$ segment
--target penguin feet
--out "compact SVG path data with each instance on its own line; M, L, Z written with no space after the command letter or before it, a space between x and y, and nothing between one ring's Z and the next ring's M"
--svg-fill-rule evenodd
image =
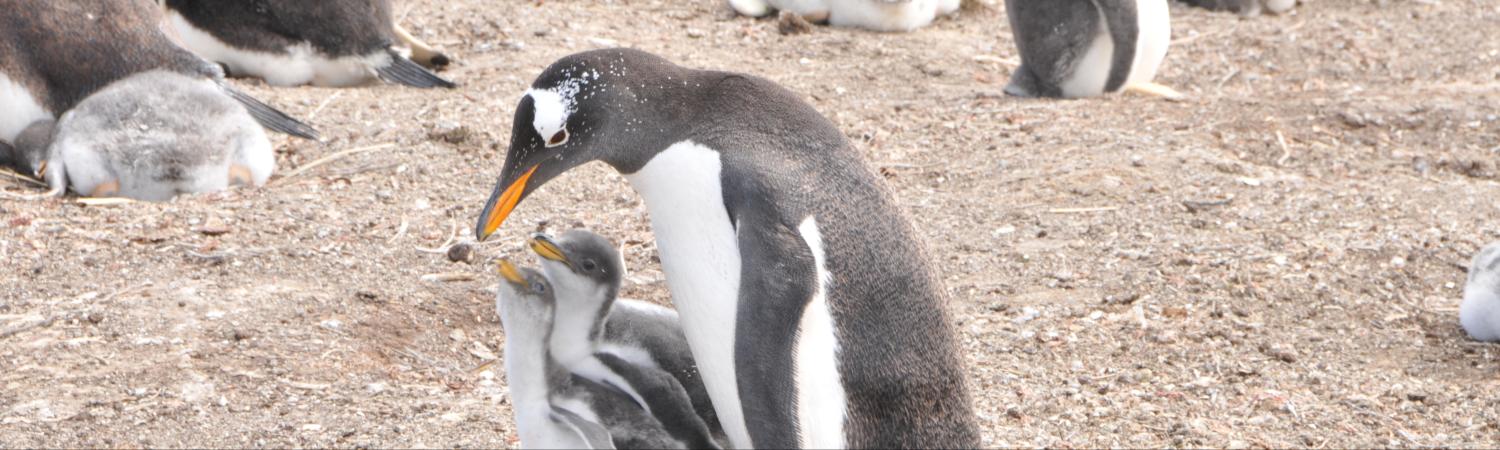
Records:
M91 197L110 197L117 196L120 191L120 185L118 180L113 179L111 180L100 184L93 189L88 196Z
M400 41L410 49L411 53L410 59L430 69L441 69L452 63L451 59L445 54L433 48L429 45L410 34L405 28L398 24L393 24L394 31Z
M1127 85L1124 89L1127 92L1152 96L1160 97L1170 101L1184 101L1188 98L1183 94L1170 87L1152 82L1145 82L1143 83L1136 83Z
M232 164L228 170L228 184L231 186L253 186L254 184L252 175L250 169L245 166L237 164Z

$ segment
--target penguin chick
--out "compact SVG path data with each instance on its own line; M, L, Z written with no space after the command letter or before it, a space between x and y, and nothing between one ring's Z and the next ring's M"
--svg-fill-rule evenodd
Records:
M533 235L530 246L538 256L549 281L556 287L559 306L550 343L552 356L571 370L595 381L606 382L617 377L654 379L630 384L657 387L656 393L636 392L672 434L691 448L717 448L714 437L723 435L713 406L695 363L675 311L649 303L617 297L625 270L623 258L610 241L595 233L580 228L563 233L557 240L540 233ZM611 364L601 357L604 353L619 358L619 364Z
M955 14L960 8L962 0L729 0L731 7L740 14L752 17L766 16L775 10L786 11L799 15L811 22L826 22L835 26L863 28L879 31L909 31L926 26L938 16Z
M1481 249L1470 264L1468 277L1460 310L1460 322L1471 338L1481 341L1492 342L1500 341L1500 241L1488 245Z
M1252 17L1260 15L1263 11L1275 14L1281 14L1291 10L1296 6L1298 0L1183 0L1189 5L1215 11L1227 11L1236 13L1244 17Z
M503 280L497 293L496 306L506 335L504 365L522 448L683 448L682 444L668 435L659 422L618 389L573 375L549 355L548 338L553 329L556 304L552 287L545 277L533 269L521 269L502 259L498 268ZM619 364L606 355L605 360Z
M214 82L160 69L131 75L91 95L61 117L48 150L48 181L55 191L64 186L83 196L118 196L153 201L168 200L177 194L220 191L231 185L264 185L274 169L274 153L264 131L242 105L220 90Z
M0 142L0 162L17 173L31 176L39 180L46 181L47 167L47 153L56 121L49 119L35 121L26 127L16 136L14 145L10 145Z
M397 40L416 42L408 33L394 25L389 0L165 0L169 22L184 47L205 58L223 64L231 74L261 78L273 85L290 86L307 84L338 87L364 84L377 78L419 88L454 88L455 84L432 73L408 58L405 49L394 47ZM443 62L446 58L427 54L427 60ZM430 49L419 46L419 50L430 53Z

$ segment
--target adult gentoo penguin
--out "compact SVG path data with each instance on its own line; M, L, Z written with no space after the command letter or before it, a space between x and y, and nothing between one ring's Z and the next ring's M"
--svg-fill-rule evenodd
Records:
M49 121L39 121L18 138L18 150L34 153L18 159L43 162L32 171L42 176L56 193L67 187L80 195L96 197L119 196L152 201L167 200L181 193L216 192L234 185L264 185L275 168L274 150L263 130L243 106L224 94L213 81L164 70L137 73L98 90L63 115L53 130Z
M481 240L494 232L522 199L564 171L591 161L602 161L624 174L648 206L669 288L706 386L733 447L974 447L980 443L941 285L932 275L923 246L880 179L861 162L859 155L839 130L794 94L769 81L748 75L683 68L648 53L627 49L610 49L572 54L547 67L518 102L510 146L496 189L479 217L476 235Z
M1230 11L1248 17L1256 16L1263 12L1269 12L1273 14L1281 14L1291 10L1296 6L1298 0L1183 0L1188 4L1194 6L1216 11Z
M960 9L961 0L729 0L731 7L740 14L752 17L762 17L776 10L787 11L801 16L809 21L818 22L827 21L830 25L863 28L879 31L908 31L928 25L938 16L954 14Z
M378 78L410 86L424 88L440 87L453 88L455 84L436 75L410 60L403 49L395 46L398 39L415 39L394 25L389 0L165 0L171 26L185 47L205 58L225 65L231 75L259 77L273 85L290 86L309 84L320 86L346 86L363 84Z
M497 293L496 305L506 334L504 367L522 448L685 448L682 442L671 436L657 419L641 405L613 386L598 383L574 375L549 355L548 340L553 328L556 305L550 283L539 273L530 269L519 269L507 261L501 261L499 270L504 280ZM625 380L649 395L660 395L663 390L670 391L669 376L645 374L632 369L632 365L610 355L600 355L602 359L624 375ZM691 409L678 385L677 413L691 415Z
M622 377L609 365L599 359L600 353L613 354L644 372L665 372L681 386L693 413L685 417L672 416L671 412L680 409L672 406L654 407L654 402L674 400L676 395L652 395L639 393L668 430L691 448L718 447L713 436L723 436L713 405L703 384L675 311L646 302L617 298L625 268L622 256L606 238L590 231L575 228L554 239L544 234L534 234L529 246L541 259L542 268L555 290L558 307L550 345L551 355L573 372L597 382L607 382Z
M1095 96L1127 89L1175 99L1183 97L1174 90L1152 82L1167 52L1170 41L1170 13L1166 0L1006 0L1007 12L1022 63L1014 72L1005 92L1012 95L1027 97L1057 97L1074 98Z
M1460 307L1461 324L1472 339L1483 341L1500 342L1500 242L1494 242L1481 249L1475 256L1470 265L1462 303Z
M0 141L12 142L20 131L36 121L53 119L104 86L135 73L157 69L172 71L192 78L212 81L225 94L240 102L258 122L271 129L303 138L316 139L318 133L310 127L263 103L234 89L224 82L220 68L175 45L159 28L162 18L159 8L147 0L100 0L56 1L0 0L0 51L0 112Z

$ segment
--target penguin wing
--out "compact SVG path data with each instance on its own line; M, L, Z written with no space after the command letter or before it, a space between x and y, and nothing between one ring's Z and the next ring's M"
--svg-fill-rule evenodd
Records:
M1112 63L1105 87L1105 92L1115 92L1122 88L1129 76L1134 62L1138 38L1140 33L1137 6L1137 0L1093 0L1105 18L1105 23L1113 43Z
M614 445L609 432L604 426L584 418L571 411L553 406L549 418L566 429L577 433L577 437L591 449L616 449Z
M703 419L697 414L685 388L670 374L662 370L631 363L612 354L602 352L594 354L597 359L621 377L646 399L650 411L670 435L686 444L687 448L704 448L717 449L721 447L712 439L710 431Z
M268 129L304 139L319 140L319 134L316 129L249 95L236 89L224 82L220 81L219 86L246 109L257 122Z

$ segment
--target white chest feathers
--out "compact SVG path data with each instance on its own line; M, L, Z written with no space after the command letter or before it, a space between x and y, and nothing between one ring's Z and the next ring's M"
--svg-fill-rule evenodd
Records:
M1170 44L1170 12L1166 0L1136 0L1137 26L1136 47L1125 85L1147 83L1152 81L1159 70ZM1089 44L1075 63L1073 73L1059 84L1064 96L1071 98L1095 96L1103 94L1113 65L1113 53L1116 44L1110 33L1106 12L1101 8L1095 7L1099 14L1099 26Z
M1500 243L1493 243L1483 249L1471 263L1469 277L1465 288L1463 301L1460 307L1460 322L1469 336L1476 340L1493 342L1500 341Z
M654 157L641 170L625 176L647 204L668 284L699 370L725 431L734 447L748 449L750 442L739 396L735 369L734 348L741 264L736 232L725 208L721 181L722 165L719 152L689 140L671 146Z
M388 52L380 51L370 55L331 57L315 50L308 42L291 46L281 54L235 48L221 41L207 32L192 25L186 18L175 12L169 11L168 22L184 47L203 58L224 64L231 73L261 78L271 85L286 86L312 85L334 87L358 85L374 81L376 77L375 68L391 64Z
M35 121L55 118L48 110L41 105L36 95L4 74L0 72L0 142L13 143L18 135Z
M828 271L822 238L815 218L809 217L799 225L799 232L814 256L817 287L799 322L795 351L794 381L796 385L797 417L802 448L844 448L846 443L843 427L847 413L846 398L838 365L839 345L827 297L831 275Z

